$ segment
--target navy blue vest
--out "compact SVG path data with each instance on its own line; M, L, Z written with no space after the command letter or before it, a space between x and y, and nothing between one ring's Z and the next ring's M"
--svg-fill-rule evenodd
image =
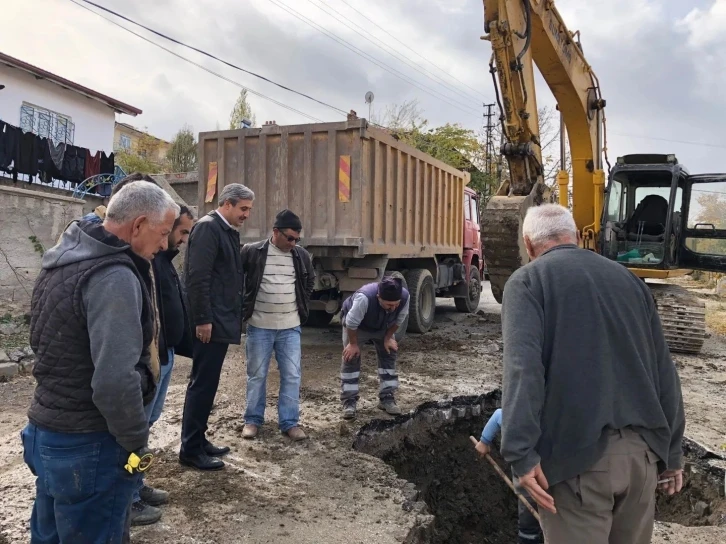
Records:
M344 302L341 311L341 322L344 320L346 315L352 307L354 298L357 294L361 293L365 295L368 300L368 306L367 311L362 321L359 326L360 330L371 332L377 332L384 331L391 327L397 320L405 304L409 297L409 293L405 287L402 291L401 302L397 308L391 312L386 312L380 305L377 297L378 293L378 283L375 282L364 285Z

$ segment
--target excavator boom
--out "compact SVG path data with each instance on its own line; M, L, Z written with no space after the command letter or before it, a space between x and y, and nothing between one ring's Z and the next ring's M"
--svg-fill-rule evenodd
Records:
M522 243L520 225L528 207L545 201L549 195L543 176L541 141L535 87L535 64L539 70L555 98L568 131L572 169L572 201L573 215L587 247L594 248L602 208L605 177L602 167L602 118L605 102L602 98L597 79L574 36L567 28L552 0L484 0L485 38L492 43L492 58L490 65L502 117L502 130L506 141L501 150L509 164L510 178L503 183L489 203L482 227L485 239L485 254L495 298L500 301L506 281L515 270L528 261ZM568 205L570 174L561 171L558 176L560 204Z

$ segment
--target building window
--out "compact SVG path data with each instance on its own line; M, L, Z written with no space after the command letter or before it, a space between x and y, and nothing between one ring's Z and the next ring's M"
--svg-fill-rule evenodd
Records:
M20 115L20 128L26 132L30 132L49 139L56 143L63 142L69 144L73 144L74 140L75 126L70 117L27 103L22 103Z
M130 152L131 148L131 137L125 134L120 134L119 145L121 149L125 151Z

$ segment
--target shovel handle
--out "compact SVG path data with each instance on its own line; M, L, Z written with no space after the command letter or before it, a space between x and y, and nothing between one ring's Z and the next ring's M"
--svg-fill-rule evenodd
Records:
M491 464L494 469L505 482L508 486L515 494L517 497L526 507L538 522L540 522L540 517L538 513L531 505L515 488L512 482L494 459L487 453L484 458ZM470 439L475 447L479 441L474 437L470 435Z

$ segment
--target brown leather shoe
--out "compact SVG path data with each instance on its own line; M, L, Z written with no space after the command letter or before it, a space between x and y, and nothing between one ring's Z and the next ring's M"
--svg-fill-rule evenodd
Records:
M246 439L254 439L257 435L259 430L257 425L251 424L245 424L244 429L243 427L242 437Z
M303 430L300 427L296 426L290 429L285 433L289 438L295 442L305 440L307 437Z

